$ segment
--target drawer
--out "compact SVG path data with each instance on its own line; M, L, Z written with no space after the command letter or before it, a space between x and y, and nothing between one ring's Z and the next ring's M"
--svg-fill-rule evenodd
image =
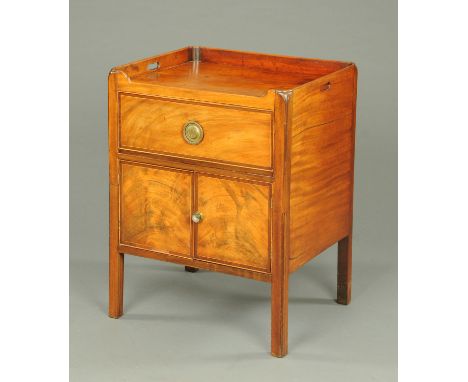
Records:
M269 185L204 176L199 175L197 182L197 203L196 210L203 215L202 221L196 225L197 236L196 257L205 260L230 265L253 268L266 271L270 271L270 200L271 194Z
M132 150L190 158L232 163L265 168L271 168L272 160L272 114L267 111L253 111L243 108L184 102L168 99L130 95L121 92L120 97L120 121L119 142L120 148ZM189 143L184 136L184 131L193 138L202 138L199 143L194 142ZM186 127L191 121L196 123Z

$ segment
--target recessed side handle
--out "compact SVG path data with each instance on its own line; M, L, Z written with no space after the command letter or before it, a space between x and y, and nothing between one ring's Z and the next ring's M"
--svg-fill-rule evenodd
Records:
M331 86L331 82L330 81L326 83L321 86L320 90L323 92L323 91L327 91L330 90Z
M147 70L155 70L159 68L160 64L159 62L152 62L147 65Z

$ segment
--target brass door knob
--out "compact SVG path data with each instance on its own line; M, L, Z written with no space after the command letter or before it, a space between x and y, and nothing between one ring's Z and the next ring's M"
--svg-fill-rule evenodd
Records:
M203 215L199 212L198 211L192 214L192 221L195 223L200 223L202 221L203 217Z
M189 121L184 125L183 130L183 136L186 142L193 145L199 144L203 139L204 135L203 129L201 125L197 122L193 121Z

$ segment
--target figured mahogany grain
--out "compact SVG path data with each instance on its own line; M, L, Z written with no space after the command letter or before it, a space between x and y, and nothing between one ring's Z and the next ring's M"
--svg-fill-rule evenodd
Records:
M220 49L205 47L200 47L200 56L202 61L207 62L212 62L220 64L245 67L251 70L262 70L270 72L289 74L295 76L302 76L304 79L302 83L308 82L322 76L326 75L344 68L351 64L346 62L308 58L290 56L274 55L262 53ZM276 90L291 90L292 87L285 87L282 83L275 87Z
M243 66L213 62L195 62L191 61L173 67L165 68L152 72L147 72L133 78L132 81L138 83L147 83L155 85L173 87L204 91L208 91L251 96L256 97L264 97L271 89L289 89L303 84L317 78L318 74L304 74L300 73L283 71L273 71L268 68L257 68L249 66Z
M271 150L272 143L271 114L267 112L255 112L237 108L231 108L173 101L144 97L138 97L122 94L120 98L120 142L122 148L151 152L156 152L194 158L200 158L252 165L262 167L271 167ZM196 121L202 126L204 133L203 139L199 144L193 145L186 142L183 137L183 126L190 121Z
M152 72L156 69L150 69L150 65L156 64L157 68L156 70L179 65L189 61L192 59L192 47L185 47L180 49L171 51L166 53L153 56L122 65L120 65L112 69L113 72L119 72L129 79L146 72Z
M314 126L333 121L346 114L352 114L355 95L355 79L356 73L353 65L340 71L320 78L315 81L300 87L294 90L294 105L296 105L294 110L293 131L292 133L294 137L304 129Z
M135 81L130 77L126 76L123 71L115 71L118 87L120 92L133 93L141 95L153 95L158 97L184 101L209 103L216 105L239 106L257 110L272 111L274 107L274 91L270 91L263 97L249 95L189 88L159 85L156 81Z
M290 270L293 271L351 232L352 220L352 199L354 148L354 116L353 112L354 86L354 69L347 68L307 86L297 89L293 95L293 107L291 147L291 162L290 227L291 237Z
M161 252L165 252L191 258L191 174L186 172L155 168L126 163L121 163L121 206L120 243L134 245L144 248L151 248Z
M288 354L288 291L290 274L332 244L338 244L337 303L348 304L351 298L352 236L355 116L357 88L357 70L353 63L197 47L188 47L113 68L109 77L109 159L110 203L109 277L109 316L118 318L123 312L124 253L184 265L188 270L205 269L271 283L271 354L279 358ZM182 138L182 124L195 118L205 128L205 137L201 144L190 147ZM205 217L199 224L192 223L190 217L197 210Z
M209 260L225 264L230 264L264 270L270 270L269 242L270 232L269 224L270 186L266 185L235 181L227 179L204 176L198 176L198 203L197 210L203 214L203 220L198 225L196 258Z
M163 155L154 153L136 152L132 150L120 149L119 158L123 160L132 161L136 162L141 161L148 164L153 164L159 166L195 171L201 173L225 176L232 178L244 179L258 181L269 182L273 182L273 176L272 169L266 169L255 167L216 162L205 159L180 157L174 154Z
M242 268L237 266L220 264L203 260L178 256L160 252L154 250L139 248L135 246L131 246L120 244L119 249L122 253L129 254L136 256L148 258L161 261L190 266L210 271L222 273L265 282L271 282L271 274L267 272L258 270Z
M200 47L198 60L194 60L193 52L195 47L187 47L174 51L116 67L112 70L118 74L118 86L123 91L132 91L144 94L157 94L161 96L183 99L195 99L218 103L232 104L269 109L273 109L276 90L290 90L350 65L350 63L328 60L312 59L297 57L273 55L239 51ZM149 69L149 64L159 64L158 69Z
M332 122L307 129L293 139L292 147L291 170L291 253L292 269L296 269L296 264L301 264L303 260L308 260L339 240L349 233L351 222L349 212L351 197L350 191L352 164L352 149L351 114Z

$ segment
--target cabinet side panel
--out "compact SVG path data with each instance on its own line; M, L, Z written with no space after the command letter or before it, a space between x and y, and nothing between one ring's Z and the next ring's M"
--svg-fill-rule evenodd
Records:
M290 226L290 270L293 271L351 232L352 222L352 203L354 148L354 122L356 69L354 65L346 69L328 76L296 90L293 97L293 108L291 154Z

